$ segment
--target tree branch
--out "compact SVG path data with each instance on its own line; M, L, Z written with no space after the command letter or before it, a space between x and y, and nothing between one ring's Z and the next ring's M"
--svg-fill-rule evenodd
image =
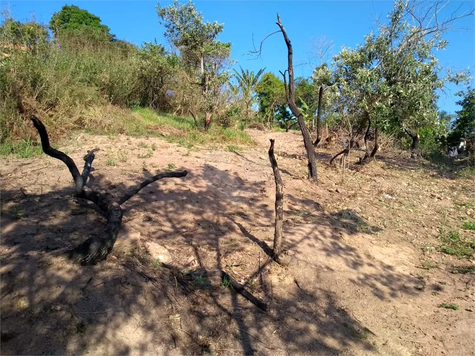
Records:
M149 178L144 181L139 185L136 187L132 188L119 199L119 205L122 205L124 203L136 194L142 189L148 185L156 181L165 178L180 177L184 177L189 173L185 170L181 171L178 171L161 173Z
M40 136L41 140L42 146L44 153L52 157L60 160L65 163L69 170L74 180L76 189L76 193L78 194L82 191L84 184L83 177L79 174L79 170L74 162L69 156L62 152L58 150L54 149L50 146L49 139L46 129L41 121L37 117L33 115L31 119Z

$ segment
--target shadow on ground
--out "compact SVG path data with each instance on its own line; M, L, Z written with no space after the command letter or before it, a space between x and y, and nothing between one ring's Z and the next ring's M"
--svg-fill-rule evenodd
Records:
M91 204L74 198L72 187L40 195L26 193L21 188L1 192L6 207L2 214L1 269L1 289L2 355L63 354L150 354L172 355L213 353L231 355L321 354L336 355L342 351L357 348L374 351L364 326L339 305L337 296L319 284L317 275L309 277L306 286L294 282L284 286L275 285L274 273L288 273L268 258L273 231L273 206L263 197L267 182L251 183L236 174L204 164L199 171L192 171L186 179L163 181L150 185L124 205L124 220L121 234L114 250L107 260L95 266L78 267L57 254L62 249L75 246L92 234L100 233L105 220ZM350 234L376 231L353 212L344 210L335 215L322 215L321 207L313 201L288 195L289 201L310 213L297 217L305 220L287 224L287 234L294 232L299 239L288 239L285 246L289 250L296 250L305 243L323 243L322 253L342 260L354 269L364 268L367 263L357 250L339 241L339 232L343 230ZM224 269L272 307L269 313L262 312L223 283L197 277L194 271ZM353 283L370 286L380 297L385 297L385 287L402 290L402 277L386 266L374 264L372 274L363 274ZM174 258L170 263L177 267L175 271L163 268L155 258L147 253L144 243L151 241L166 247ZM125 185L106 183L102 175L94 174L93 184L118 195L126 189ZM299 232L300 223L326 227L327 234ZM141 234L139 239L130 237L137 232ZM254 235L253 230L261 231L260 236ZM127 177L138 182L141 178Z

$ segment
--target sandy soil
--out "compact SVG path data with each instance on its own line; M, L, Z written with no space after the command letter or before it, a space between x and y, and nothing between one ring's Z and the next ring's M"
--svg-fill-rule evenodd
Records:
M1 354L42 354L201 355L278 355L295 354L334 355L475 355L474 274L453 274L454 266L473 266L473 262L440 253L439 228L460 228L461 218L475 219L473 182L447 176L425 162L411 162L405 154L382 154L377 161L360 171L342 169L327 165L331 150L319 152L319 185L306 181L306 165L301 137L294 133L280 133L249 130L257 145L238 152L205 148L190 151L156 138L105 137L80 134L63 148L78 164L88 148L99 147L90 184L117 195L156 171L183 168L189 171L187 178L162 180L149 186L126 203L123 226L114 250L107 260L95 266L80 267L68 261L56 252L79 244L91 234L99 234L105 220L93 205L75 198L69 171L61 162L45 156L25 160L4 158L0 169L2 202L1 239ZM276 138L276 154L285 185L284 242L288 267L279 265L267 258L273 237L275 185L267 155L268 138ZM220 281L199 272L205 270L223 269L271 307L266 314ZM458 304L458 311L439 307L441 303ZM176 271L161 267L160 261L176 266Z

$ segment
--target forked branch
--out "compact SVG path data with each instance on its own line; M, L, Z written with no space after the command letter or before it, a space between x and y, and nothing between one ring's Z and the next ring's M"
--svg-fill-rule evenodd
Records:
M94 150L89 151L84 158L85 164L81 175L76 165L72 159L66 154L58 150L54 149L50 146L48 134L44 125L37 117L32 116L31 119L40 136L44 153L65 163L69 170L75 183L76 196L90 201L97 205L103 212L107 220L106 224L101 234L90 237L74 249L68 251L69 257L83 264L95 264L100 261L105 259L112 250L121 227L123 212L120 205L128 200L146 186L160 179L175 177L183 177L187 175L187 170L162 173L147 179L136 187L132 188L117 201L108 192L104 193L96 191L86 186L87 180L90 174L92 167L92 163L95 157Z

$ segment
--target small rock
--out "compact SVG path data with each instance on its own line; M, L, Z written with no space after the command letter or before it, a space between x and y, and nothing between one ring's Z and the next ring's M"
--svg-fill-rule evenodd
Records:
M154 259L159 261L160 262L167 263L171 261L172 261L172 257L169 251L163 246L155 242L151 241L146 241L145 245L149 253L152 257Z

